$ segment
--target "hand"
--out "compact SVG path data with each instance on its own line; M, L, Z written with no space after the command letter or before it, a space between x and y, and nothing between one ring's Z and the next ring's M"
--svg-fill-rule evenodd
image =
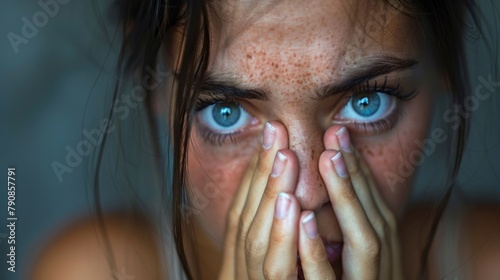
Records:
M257 166L249 169L236 196L228 216L226 242L220 279L296 279L298 275L296 254L300 254L305 279L337 279L327 257L323 243L317 232L314 214L310 211L301 211L297 200L293 195L296 186L298 163L294 153L287 149L287 131L280 123L272 122L273 129L266 131L268 140L273 137L274 144L266 143L259 155ZM355 152L350 146L347 130L337 138L337 127L328 130L325 134L325 146L327 150L322 153L319 164L321 174L326 185L333 209L339 221L344 238L343 261L344 279L402 279L395 220L378 193L369 174L369 170L362 162L358 162ZM342 172L342 161L346 165L340 177L335 170L332 157ZM340 155L332 149L339 149L339 142L344 149Z
M327 190L333 209L338 220L342 232L344 245L342 255L343 279L403 279L400 260L399 242L395 217L380 196L367 166L358 157L350 142L348 132L345 128L330 127L325 134L324 143L326 149L319 158L319 169ZM330 264L324 258L319 260L309 256L321 255L324 249L321 238L317 237L312 239L307 236L303 222L301 223L299 249L306 279L336 279L321 276L332 274ZM300 221L302 220L311 213L303 213ZM315 227L314 217L312 221Z
M225 245L223 256L223 263L218 279L297 279L297 259L298 233L297 228L300 212L300 207L297 200L291 195L295 190L297 182L298 164L295 154L288 149L288 135L284 126L278 122L269 122L264 132L264 142L255 167L251 164L236 195L228 214ZM278 193L289 193L281 195L280 205L284 211L275 211ZM288 212L287 218L273 218L273 216L283 216L284 212Z

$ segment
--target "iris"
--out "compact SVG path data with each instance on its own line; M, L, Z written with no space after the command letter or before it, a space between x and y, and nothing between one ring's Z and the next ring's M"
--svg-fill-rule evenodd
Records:
M212 112L212 116L215 122L219 125L223 127L229 127L237 123L240 118L241 113L241 109L239 105L234 103L218 103L213 106Z
M355 111L360 115L364 117L369 117L373 115L379 110L380 106L381 103L380 98L378 93L368 93L370 94L366 94L354 95L352 98L352 106Z

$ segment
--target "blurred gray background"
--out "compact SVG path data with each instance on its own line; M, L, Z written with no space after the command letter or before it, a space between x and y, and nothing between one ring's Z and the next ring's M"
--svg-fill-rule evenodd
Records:
M66 146L75 148L82 139L82 129L92 129L102 117L103 107L98 98L111 92L115 79L112 72L116 58L117 45L111 47L110 40L102 30L104 23L113 36L114 25L110 25L106 7L109 1L95 1L65 0L67 4L60 4L57 11L44 22L43 17L38 18L40 26L27 41L20 42L17 48L11 44L8 33L22 34L23 16L31 21L36 13L43 10L37 1L24 1L4 0L0 15L0 136L0 169L2 185L0 191L0 279L23 279L32 259L48 237L74 218L88 215L90 207L84 185L87 172L84 164L79 164L69 173L65 173L61 183L51 166L54 161L64 163L67 153ZM468 144L460 177L460 185L469 199L481 201L500 202L500 134L498 98L482 101L472 120L471 142ZM17 272L14 274L6 271L7 237L6 221L7 213L7 167L16 167L16 201L17 231L16 240ZM486 53L482 41L469 45L472 88L479 84L478 77L488 78L491 74L490 58ZM415 189L414 200L424 200L430 190L427 180L433 169L421 171L420 189ZM492 17L488 1L481 3L483 12ZM108 195L110 203L114 203L112 195ZM431 157L441 157L440 152ZM434 161L428 158L425 163Z

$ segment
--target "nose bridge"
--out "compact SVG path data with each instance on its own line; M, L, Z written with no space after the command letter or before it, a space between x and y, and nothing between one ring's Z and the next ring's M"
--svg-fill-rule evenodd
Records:
M311 122L293 120L286 124L289 135L289 148L297 155L299 166L298 182L295 194L300 204L302 209L314 210L318 209L329 200L324 183L319 172L318 163L320 154L324 149L323 140L323 132L319 125Z

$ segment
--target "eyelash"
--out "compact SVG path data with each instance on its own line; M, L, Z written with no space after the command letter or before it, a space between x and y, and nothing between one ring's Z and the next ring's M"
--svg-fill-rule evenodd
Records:
M396 108L395 112L385 119L380 120L375 122L354 122L355 130L359 132L359 131L363 131L360 128L362 125L365 135L375 134L380 132L383 131L387 131L393 129L395 126L399 117L403 116L402 111ZM371 130L370 132L368 131L367 126L369 126Z
M406 101L410 100L415 97L418 93L415 89L405 94L403 92L401 89L401 82L399 79L396 86L392 88L387 88L387 76L385 76L383 84L380 87L375 79L374 83L369 80L354 87L351 90L353 94L367 93L378 92L382 93L398 98L399 100ZM373 84L369 84L372 82Z
M207 142L213 145L222 146L229 140L232 144L236 144L239 142L237 141L238 135L242 132L238 131L226 134L222 134L215 132L204 126L199 126L199 128L200 136Z
M383 84L380 87L376 81L372 82L369 80L364 83L360 84L350 90L352 93L348 96L346 96L347 100L344 108L348 106L351 99L352 99L353 95L358 94L378 92L384 94L394 97L401 101L408 101L414 98L418 93L415 89L407 93L401 90L401 83L399 79L396 86L392 88L387 88L387 76L385 76ZM394 128L397 122L398 118L403 116L403 112L402 112L397 105L395 112L390 115L385 119L380 120L375 122L359 122L357 121L353 123L356 131L363 131L359 128L362 127L366 135L390 130ZM371 129L371 133L368 132L367 125Z
M351 94L346 96L347 100L344 108L348 105L350 100L354 95L358 94L378 92L384 94L394 97L401 101L408 101L414 98L419 93L415 90L405 93L401 89L401 84L399 80L395 87L391 88L387 87L387 75L380 87L376 81L373 82L369 80L351 89ZM398 118L404 115L402 113L397 106L395 112L385 119L374 122L353 122L356 131L361 131L361 126L367 136L369 133L367 127L371 129L373 133L390 130L395 127ZM236 131L231 133L223 134L215 132L204 126L199 126L200 136L207 142L213 145L223 146L229 140L231 143L236 144L241 131ZM205 98L199 98L196 103L195 112L198 112L212 105L220 102L233 103L241 107L241 103L236 99L231 98L227 96L223 96L207 93Z
M198 125L200 136L207 142L213 145L222 146L229 140L231 143L236 144L238 139L238 135L242 132L241 131L237 131L230 133L223 134L215 132L206 127L202 125ZM226 96L220 96L208 93L206 99L199 98L196 103L195 112L198 112L212 105L220 102L229 103L233 103L241 107L241 103L237 100Z

